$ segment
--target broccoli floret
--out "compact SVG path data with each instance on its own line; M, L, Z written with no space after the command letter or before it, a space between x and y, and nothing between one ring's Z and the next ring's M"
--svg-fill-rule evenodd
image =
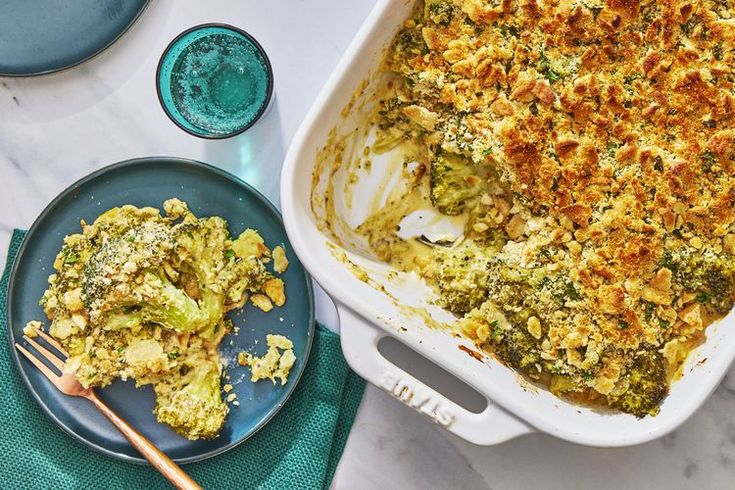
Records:
M512 329L504 332L498 343L493 346L493 352L499 359L512 367L523 371L527 373L532 373L527 369L541 362L539 350L539 342L529 334L524 325L514 325Z
M195 301L186 295L184 291L173 285L162 269L161 263L173 245L167 232L148 234L150 230L136 229L119 238L110 240L86 263L81 283L83 301L89 312L92 321L97 322L110 316L114 318L112 327L117 328L136 318L158 324L178 332L193 332L205 327L208 318ZM120 314L133 316L126 319L119 318Z
M134 297L140 297L140 302L137 306L143 320L161 325L165 327L181 333L194 332L198 331L210 324L210 315L206 308L200 308L197 302L191 298L182 290L173 285L165 276L150 273L145 275L140 291L134 291Z
M434 250L437 266L435 276L440 295L438 303L443 307L456 314L462 315L477 307L487 299L488 265L490 261L490 251L473 246L464 246L456 248L438 249Z
M671 270L675 281L686 291L696 295L697 301L703 304L704 308L712 314L723 315L731 310L735 301L735 257L724 252L718 254L711 251L704 251L684 249L676 251L666 251L661 260L661 265Z
M458 9L451 3L445 0L428 0L425 5L425 16L437 25L444 26L449 25Z
M501 256L490 262L490 271L488 277L488 288L491 292L490 296L513 324L524 325L530 316L536 316L542 319L554 314L557 310L568 302L583 299L579 288L573 280L564 274L554 271L543 265L536 267L523 267L516 265L510 265Z
M459 215L472 206L487 189L487 180L484 176L488 170L481 165L474 165L468 160L458 155L445 152L437 156L431 163L430 178L431 202L441 213L452 216Z
M227 263L225 255L227 254L226 244L229 235L226 221L218 217L210 217L201 219L185 220L176 230L176 243L178 247L178 254L182 261L182 268L188 268L195 274L200 285L207 285L216 283L217 277Z
M558 274L553 276L544 276L538 286L539 290L548 292L555 301L557 301L560 306L562 306L568 301L577 301L581 299L581 296L573 281L568 277L562 274Z
M512 328L503 330L501 335L494 337L495 343L493 349L497 357L509 365L524 372L531 377L536 377L539 373L537 366L543 371L552 373L551 366L540 357L541 348L540 341L531 335L528 329L528 322L531 317L538 317L542 324L567 301L581 299L575 284L568 277L549 271L542 267L535 268L510 266L503 259L495 258L489 262L487 287L489 292L488 296L502 313Z
M102 308L109 296L120 297L126 292L122 288L127 281L145 270L157 269L169 256L174 246L173 237L166 223L157 220L143 223L131 228L121 228L111 235L111 230L114 225L109 221L116 217L120 219L136 212L124 213L124 209L115 208L101 215L93 226L94 233L89 242L100 240L102 243L85 262L82 283L84 304L90 309Z
M473 336L483 340L499 360L511 367L519 370L532 376L538 373L535 369L528 370L537 364L543 368L543 362L540 356L540 342L529 333L525 321L523 323L517 322L504 313L501 305L492 300L488 300L478 307L469 312L458 324L459 328L466 332L472 332Z
M639 417L657 414L661 403L666 396L668 391L666 365L663 356L655 349L650 349L641 352L636 355L624 379L628 381L629 386L627 390L621 394L616 396L608 395L608 403L612 407Z
M170 376L155 384L156 402L154 412L159 422L167 424L175 431L190 440L216 438L223 425L229 408L222 399L220 388L221 367L215 358L207 357L204 352L198 352L178 360L183 364L180 376Z
M242 305L248 293L258 291L270 276L260 259L269 253L261 237L253 230L247 230L231 243L228 239L227 223L218 216L194 221L185 221L178 233L179 256L183 258L180 268L190 271L196 283L196 294L200 307L207 315L209 319L206 327L200 331L200 336L210 339L220 332L220 321L225 311Z
M114 230L117 235L107 234L105 242L86 264L82 280L82 296L92 320L109 319L113 328L138 325L142 322L156 323L178 332L196 332L210 340L219 333L224 312L236 306L242 306L247 292L252 292L262 286L268 274L259 259L269 251L255 231L247 230L238 240L230 241L226 222L218 217L198 219L184 206L178 206L176 217L183 218L182 222L173 227L163 218L152 216L150 211L125 207L108 211L95 222L95 231L101 226L110 233L115 222L124 218L135 227L127 229L118 227ZM135 222L134 218L148 218L141 222Z
M190 276L191 282L196 285L191 290L208 317L207 326L199 333L205 338L212 338L219 330L219 322L225 310L225 299L226 285L218 280L219 276L228 265L230 261L227 255L226 241L228 236L227 224L223 219L216 217L197 219L190 215L177 230L177 236L178 256L183 260L178 269L189 272L184 276Z
M395 45L395 53L404 53L407 55L419 55L428 52L428 50L420 28L412 27L414 28L404 27L397 35Z

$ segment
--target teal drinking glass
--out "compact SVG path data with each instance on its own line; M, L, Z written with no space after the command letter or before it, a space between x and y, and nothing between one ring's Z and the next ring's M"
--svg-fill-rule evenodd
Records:
M271 99L273 88L273 72L266 54L258 42L245 31L226 24L205 24L190 28L176 37L165 50L159 62L156 77L158 97L165 112L176 125L195 136L214 139L227 138L241 133L249 128L263 115Z

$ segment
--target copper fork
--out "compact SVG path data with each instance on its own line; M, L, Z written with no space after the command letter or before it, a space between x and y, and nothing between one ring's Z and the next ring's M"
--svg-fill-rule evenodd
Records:
M58 375L38 358L20 344L15 343L15 347L30 361L64 394L86 398L102 412L142 455L177 489L190 490L202 490L198 484L175 463L149 440L120 417L102 401L97 397L93 389L83 387L73 374L65 374L63 370L65 362L26 334L22 337L40 354L63 374ZM57 341L41 330L34 328L34 333L42 338L52 346L66 358L68 354Z

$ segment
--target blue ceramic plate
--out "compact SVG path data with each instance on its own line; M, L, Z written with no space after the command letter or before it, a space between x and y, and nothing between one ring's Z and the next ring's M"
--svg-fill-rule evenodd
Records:
M117 40L138 17L147 4L149 0L73 0L69 1L47 0L0 0L0 75L15 76L29 76L57 71L80 63L100 52Z
M230 361L243 349L260 354L264 353L266 333L286 334L293 342L297 361L285 386L275 385L266 380L255 383L249 381L249 369L231 361L227 371L235 385L240 406L232 406L225 425L218 439L190 442L155 420L153 391L149 385L137 390L132 382L117 382L97 392L103 400L177 462L184 463L198 461L218 454L242 442L266 423L284 404L296 385L304 369L314 333L313 299L310 279L291 249L278 211L259 193L232 175L208 165L188 160L169 158L145 158L121 162L100 170L74 184L55 199L41 214L29 231L16 259L10 278L7 305L9 344L22 340L22 328L30 319L47 320L38 302L45 289L54 259L61 247L64 236L79 231L80 218L90 222L107 209L125 204L160 208L166 198L177 197L187 202L191 210L198 216L219 215L227 220L233 236L248 228L257 228L269 247L285 244L290 265L283 276L286 286L287 304L266 314L249 304L231 315L234 325L240 327L238 335L231 334L222 341L220 352ZM16 366L25 383L44 411L68 433L97 451L119 459L136 462L145 461L118 431L85 399L65 396L55 389L41 373L13 349Z

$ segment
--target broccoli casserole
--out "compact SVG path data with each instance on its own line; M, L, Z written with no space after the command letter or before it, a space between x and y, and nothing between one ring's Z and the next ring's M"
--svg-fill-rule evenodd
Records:
M399 198L390 199L357 227L377 256L404 271L415 271L436 290L436 302L457 316L454 327L504 363L557 394L584 404L607 407L640 416L654 415L689 352L703 340L706 327L732 310L735 294L735 1L535 0L428 0L420 2L387 51L384 68L387 81L371 120L377 138L357 164L369 168L371 155L401 149L404 190ZM426 206L463 225L462 236L416 240L400 234L407 216Z
M256 230L248 229L235 239L231 238L225 220L217 216L198 218L177 198L164 202L165 217L153 208L128 205L106 211L90 225L82 221L82 232L67 236L54 264L56 272L49 277L49 285L40 302L51 323L49 333L59 341L69 353L64 372L73 372L84 387L104 387L117 378L135 380L137 386L152 384L156 397L155 414L158 420L188 439L211 438L218 436L229 410L221 394L223 362L216 348L232 327L226 312L242 307L249 298L258 307L267 310L285 303L284 282L265 268L272 254ZM287 264L282 249L274 254L280 258L276 269L282 272ZM40 327L39 322L30 322L26 330Z

